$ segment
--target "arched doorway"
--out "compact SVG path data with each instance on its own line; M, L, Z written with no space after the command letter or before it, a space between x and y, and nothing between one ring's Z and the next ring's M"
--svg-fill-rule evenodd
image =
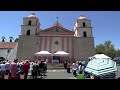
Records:
M83 37L87 37L87 34L84 30L83 35Z
M30 29L29 31L28 29L26 34L29 35L30 35Z
M31 25L31 20L29 20L28 25Z

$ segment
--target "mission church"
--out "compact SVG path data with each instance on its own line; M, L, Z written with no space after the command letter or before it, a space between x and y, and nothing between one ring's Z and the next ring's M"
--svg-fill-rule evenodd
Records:
M35 12L32 12L31 15L28 16L23 18L23 23L21 26L21 33L19 36L19 40L17 46L16 58L19 60L26 60L34 61L34 54L40 51L49 51L50 53L54 53L58 51L63 51L69 53L70 55L66 57L57 57L55 58L48 57L48 62L51 63L53 59L56 58L60 60L61 63L63 63L65 59L66 60L70 62L83 60L87 61L89 57L94 55L94 39L92 31L91 20L87 19L85 16L81 15L76 21L74 25L74 30L70 30L66 28L57 21L50 27L47 28L43 30L40 27L40 22L38 18L36 17ZM41 60L41 57L37 58L40 60Z

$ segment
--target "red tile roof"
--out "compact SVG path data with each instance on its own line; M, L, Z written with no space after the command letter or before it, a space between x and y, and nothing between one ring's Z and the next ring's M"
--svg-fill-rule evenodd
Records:
M0 42L0 49L10 49L8 48L13 49L15 47L16 43L17 42Z

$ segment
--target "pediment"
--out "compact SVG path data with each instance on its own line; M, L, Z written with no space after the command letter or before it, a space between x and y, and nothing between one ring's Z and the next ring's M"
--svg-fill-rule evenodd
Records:
M46 29L41 31L42 32L46 32L48 33L51 32L49 33L53 32L54 34L54 32L61 33L72 33L70 34L74 33L74 32L63 27L59 26L53 26L51 27Z

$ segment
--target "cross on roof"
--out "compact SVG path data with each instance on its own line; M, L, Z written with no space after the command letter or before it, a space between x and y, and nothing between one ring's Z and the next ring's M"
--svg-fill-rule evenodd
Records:
M56 17L57 19L57 26L58 24L58 18L60 17Z

